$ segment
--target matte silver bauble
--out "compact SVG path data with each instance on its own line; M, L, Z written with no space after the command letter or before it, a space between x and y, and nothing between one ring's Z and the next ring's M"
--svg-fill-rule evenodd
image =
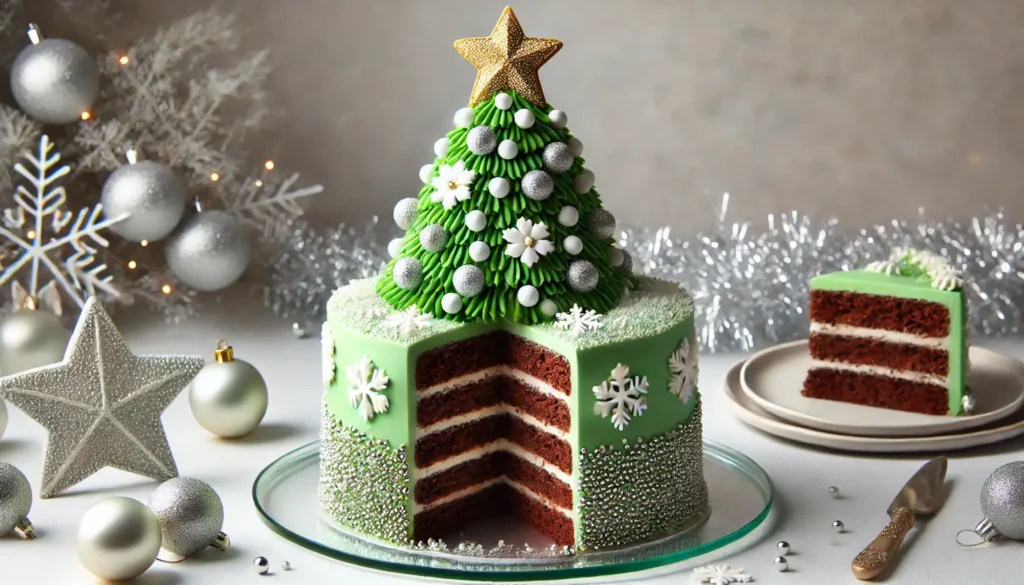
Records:
M8 463L0 462L0 537L15 532L24 538L33 538L33 530L28 518L32 503L32 493L30 485L26 477L19 469Z
M589 170L584 170L574 178L574 189L577 194L583 195L589 193L595 183L595 176L593 172Z
M542 170L534 170L525 174L521 181L521 189L524 195L529 198L538 201L545 200L551 196L554 188L554 182L552 177L546 172Z
M162 535L162 548L182 557L190 557L210 546L225 550L228 546L227 537L221 532L224 516L223 504L217 493L207 484L197 479L185 477L176 477L165 482L158 486L151 496L148 505L159 521Z
M419 238L421 246L429 252L439 252L443 251L448 239L448 235L444 228L438 224L432 224L425 227L420 231Z
M0 375L6 376L30 369L59 362L63 359L70 333L62 325L58 317L52 313L43 310L19 309L0 320Z
M265 380L256 368L246 361L234 358L232 348L223 344L215 351L215 361L205 366L192 380L189 389L189 402L193 415L202 427L215 435L225 438L237 438L248 434L257 428L266 413L268 402L268 390Z
M156 515L139 501L125 497L112 497L98 502L89 508L82 517L77 530L76 547L79 560L95 576L111 581L127 581L144 573L154 562L161 546L161 530Z
M588 214L586 220L586 226L589 231L595 235L598 239L603 240L610 238L614 233L616 225L615 217L605 209L601 208L593 211Z
M571 168L575 158L571 149L566 143L560 142L554 142L547 145L544 149L542 156L544 167L547 171L558 174L566 172Z
M188 286L199 291L215 291L223 289L238 280L244 272L250 260L250 243L244 226L232 215L220 210L212 210L199 213L186 220L179 230L170 237L165 252L168 265L174 275Z
M577 260L570 263L567 276L567 284L574 290L578 292L588 292L593 290L597 287L599 280L599 274L597 269L591 262L584 260Z
M987 520L1001 536L1016 540L1024 540L1024 460L1006 464L996 469L985 481L981 490L981 509ZM982 537L988 539L985 533Z
M463 297L473 297L479 294L483 291L485 283L484 273L479 267L472 265L463 265L456 269L453 275L453 285L456 291Z
M391 258L396 258L400 256L403 245L403 238L396 238L391 240L388 244L387 249L388 253Z
M567 116L564 111L555 109L548 113L548 116L551 126L557 129L562 129L566 127L567 123Z
M415 290L422 283L423 277L423 270L421 262L417 258L406 257L396 261L393 270L393 279L397 286L404 290Z
M184 181L170 168L154 161L139 161L119 168L110 175L103 186L101 200L105 215L112 218L126 215L126 218L111 225L110 230L128 240L139 242L143 240L158 241L172 232L183 216L186 204L186 189Z
M10 77L12 94L19 107L32 118L41 123L51 125L69 124L80 120L83 113L89 110L99 93L100 77L93 57L79 45L66 39L46 39L24 47L17 56L12 66Z
M407 230L413 225L418 215L418 199L409 197L399 200L394 209L393 214L394 220L400 229Z
M473 153L480 156L488 154L494 151L497 145L497 138L492 128L488 126L478 126L469 131L466 138L467 148Z

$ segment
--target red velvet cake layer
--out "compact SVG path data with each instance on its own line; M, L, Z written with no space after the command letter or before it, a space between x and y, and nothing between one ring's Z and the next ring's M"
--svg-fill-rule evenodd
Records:
M845 325L902 332L927 337L944 337L949 334L950 322L949 310L946 306L926 301L839 291L811 290L810 310L810 321L835 325Z
M809 344L811 356L818 360L864 365L874 365L901 371L910 371L944 376L948 375L949 357L946 350L907 344L892 343L870 338L823 334L811 334Z
M948 391L945 386L915 382L890 377L858 373L827 368L817 368L810 370L805 380L802 394L807 397L825 399L933 415L945 415L949 412Z

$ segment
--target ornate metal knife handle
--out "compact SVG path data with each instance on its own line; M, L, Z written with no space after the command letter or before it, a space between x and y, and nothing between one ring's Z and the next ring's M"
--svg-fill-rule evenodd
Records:
M896 550L902 543L906 535L914 525L915 515L909 508L901 507L893 511L890 521L874 540L855 558L851 565L852 572L856 578L863 580L873 579L885 570L892 558Z

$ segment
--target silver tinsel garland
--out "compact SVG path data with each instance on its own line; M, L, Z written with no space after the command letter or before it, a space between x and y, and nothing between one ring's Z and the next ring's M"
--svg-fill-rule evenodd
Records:
M938 253L963 273L970 306L972 332L985 335L1004 335L1019 332L1024 301L1024 226L1009 222L1001 212L965 221L929 221L922 216L916 221L892 221L856 231L841 225L837 219L817 220L798 212L769 217L767 228L759 229L748 223L732 223L727 220L729 195L723 196L722 213L711 231L690 236L675 233L671 228L627 228L619 230L619 243L633 254L635 269L644 274L680 282L694 297L698 312L698 334L703 352L748 351L807 336L810 278L820 273L862 267L873 260L884 259L896 248L918 248ZM375 220L363 228L344 227L323 234L297 223L287 243L271 265L271 282L266 295L268 304L280 317L301 317L313 323L323 318L323 308L332 291L350 280L375 275L388 257L384 243L388 238Z

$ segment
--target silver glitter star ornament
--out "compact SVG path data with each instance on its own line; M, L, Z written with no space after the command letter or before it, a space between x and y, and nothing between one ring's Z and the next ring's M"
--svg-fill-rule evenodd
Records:
M62 362L33 369L0 379L0 396L42 425L48 433L40 496L47 498L65 491L105 467L112 467L160 480L166 480L179 475L160 420L164 410L204 366L204 358L197 356L137 356L133 354L96 297L90 297L85 303Z

